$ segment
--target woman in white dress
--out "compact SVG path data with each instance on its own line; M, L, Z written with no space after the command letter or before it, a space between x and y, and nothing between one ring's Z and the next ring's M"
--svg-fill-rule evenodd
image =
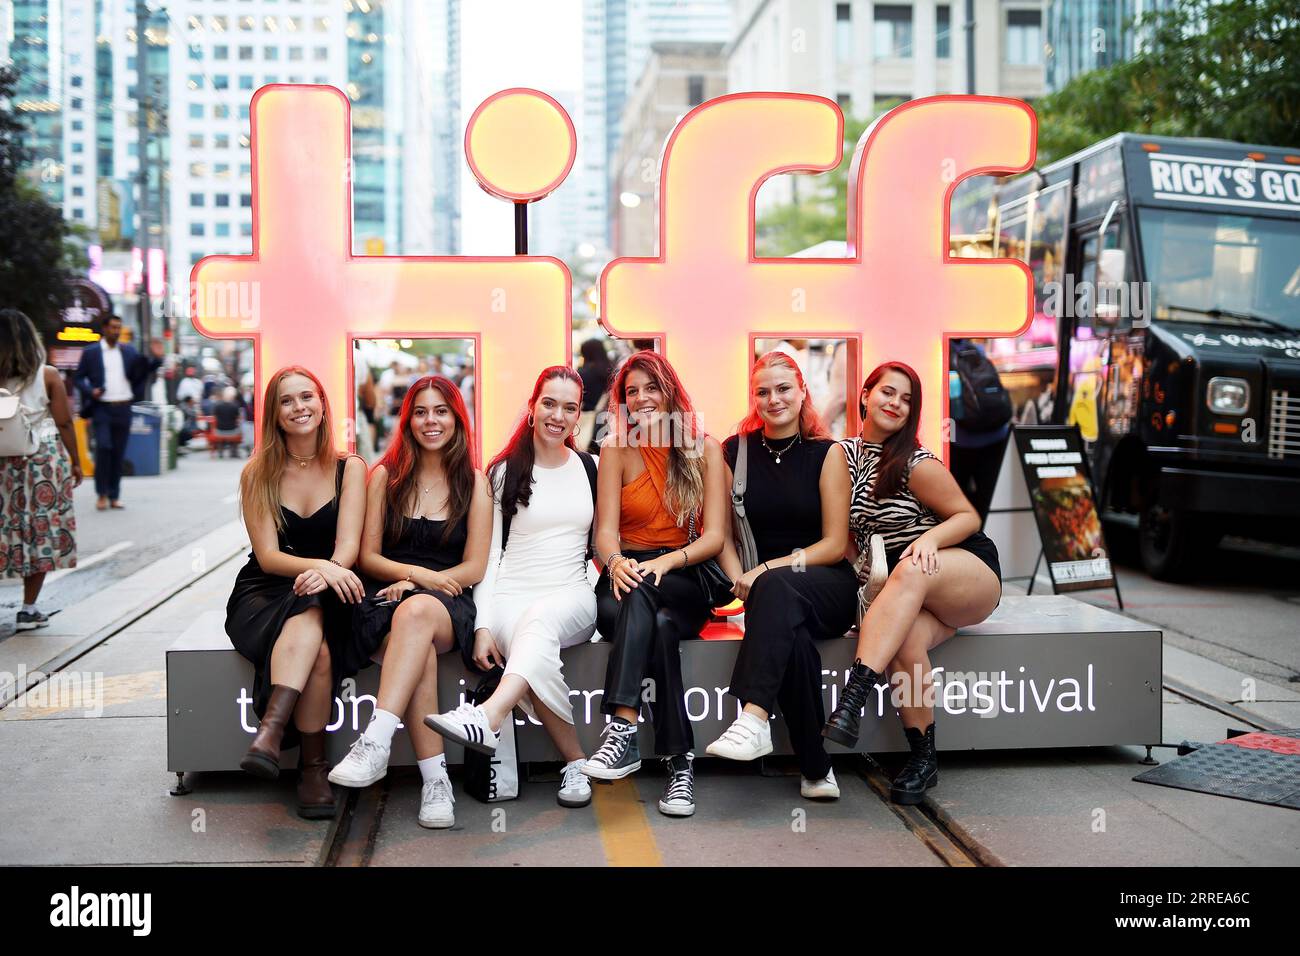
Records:
M504 673L495 692L481 704L466 703L450 712L426 717L425 723L444 737L484 753L494 753L500 739L500 729L517 704L543 725L566 761L557 802L566 807L584 807L592 801L589 779L578 770L585 758L574 727L568 687L563 676L560 649L589 641L595 632L596 600L586 572L594 511L595 465L593 457L576 449L574 438L582 409L582 379L567 366L552 366L540 373L525 415L506 447L488 465L494 500L493 535L486 576L475 590L476 614L473 661L485 671L504 664Z

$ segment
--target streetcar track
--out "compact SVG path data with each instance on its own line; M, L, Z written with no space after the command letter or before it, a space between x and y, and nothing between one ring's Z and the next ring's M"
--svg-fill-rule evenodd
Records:
M248 545L243 542L200 571L194 572L175 584L153 595L135 607L34 668L28 669L23 683L15 682L0 688L0 710L5 709L17 700L159 608L242 555Z
M854 769L869 788L902 823L904 827L934 854L946 867L961 868L1001 866L1001 862L960 827L952 827L950 818L933 806L927 798L917 805L902 805L893 802L890 796L891 782L877 762L867 753L856 755Z

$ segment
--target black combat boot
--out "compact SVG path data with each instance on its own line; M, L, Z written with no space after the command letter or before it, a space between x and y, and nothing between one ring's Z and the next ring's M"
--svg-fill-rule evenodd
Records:
M913 728L904 728L911 750L911 755L901 771L893 780L891 788L891 798L894 803L909 805L920 804L927 789L938 784L937 760L934 723L932 721L924 731Z
M828 719L822 731L823 737L852 749L857 746L860 730L860 718L877 684L886 684L886 678L863 665L860 660L855 660L847 682L842 690L836 707Z

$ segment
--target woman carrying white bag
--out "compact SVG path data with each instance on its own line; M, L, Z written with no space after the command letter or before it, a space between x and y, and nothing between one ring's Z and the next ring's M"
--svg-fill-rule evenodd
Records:
M31 320L22 312L5 308L0 311L0 572L6 577L23 577L23 602L15 621L18 631L48 626L49 620L35 606L47 572L76 566L73 490L83 479L67 392L58 370L45 364L46 352Z

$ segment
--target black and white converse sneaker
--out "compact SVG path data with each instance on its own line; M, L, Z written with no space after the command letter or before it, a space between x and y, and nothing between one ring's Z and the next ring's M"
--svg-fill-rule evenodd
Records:
M694 754L689 752L683 755L676 755L663 758L668 774L668 778L658 806L661 813L671 816L692 816L695 810L693 771Z
M492 755L500 742L500 733L491 729L488 719L481 706L466 702L450 712L425 716L424 724L448 740L453 741L478 752Z
M599 749L579 768L586 776L603 780L615 780L620 779L640 769L641 762L637 740L637 725L615 718L601 731L605 739Z

